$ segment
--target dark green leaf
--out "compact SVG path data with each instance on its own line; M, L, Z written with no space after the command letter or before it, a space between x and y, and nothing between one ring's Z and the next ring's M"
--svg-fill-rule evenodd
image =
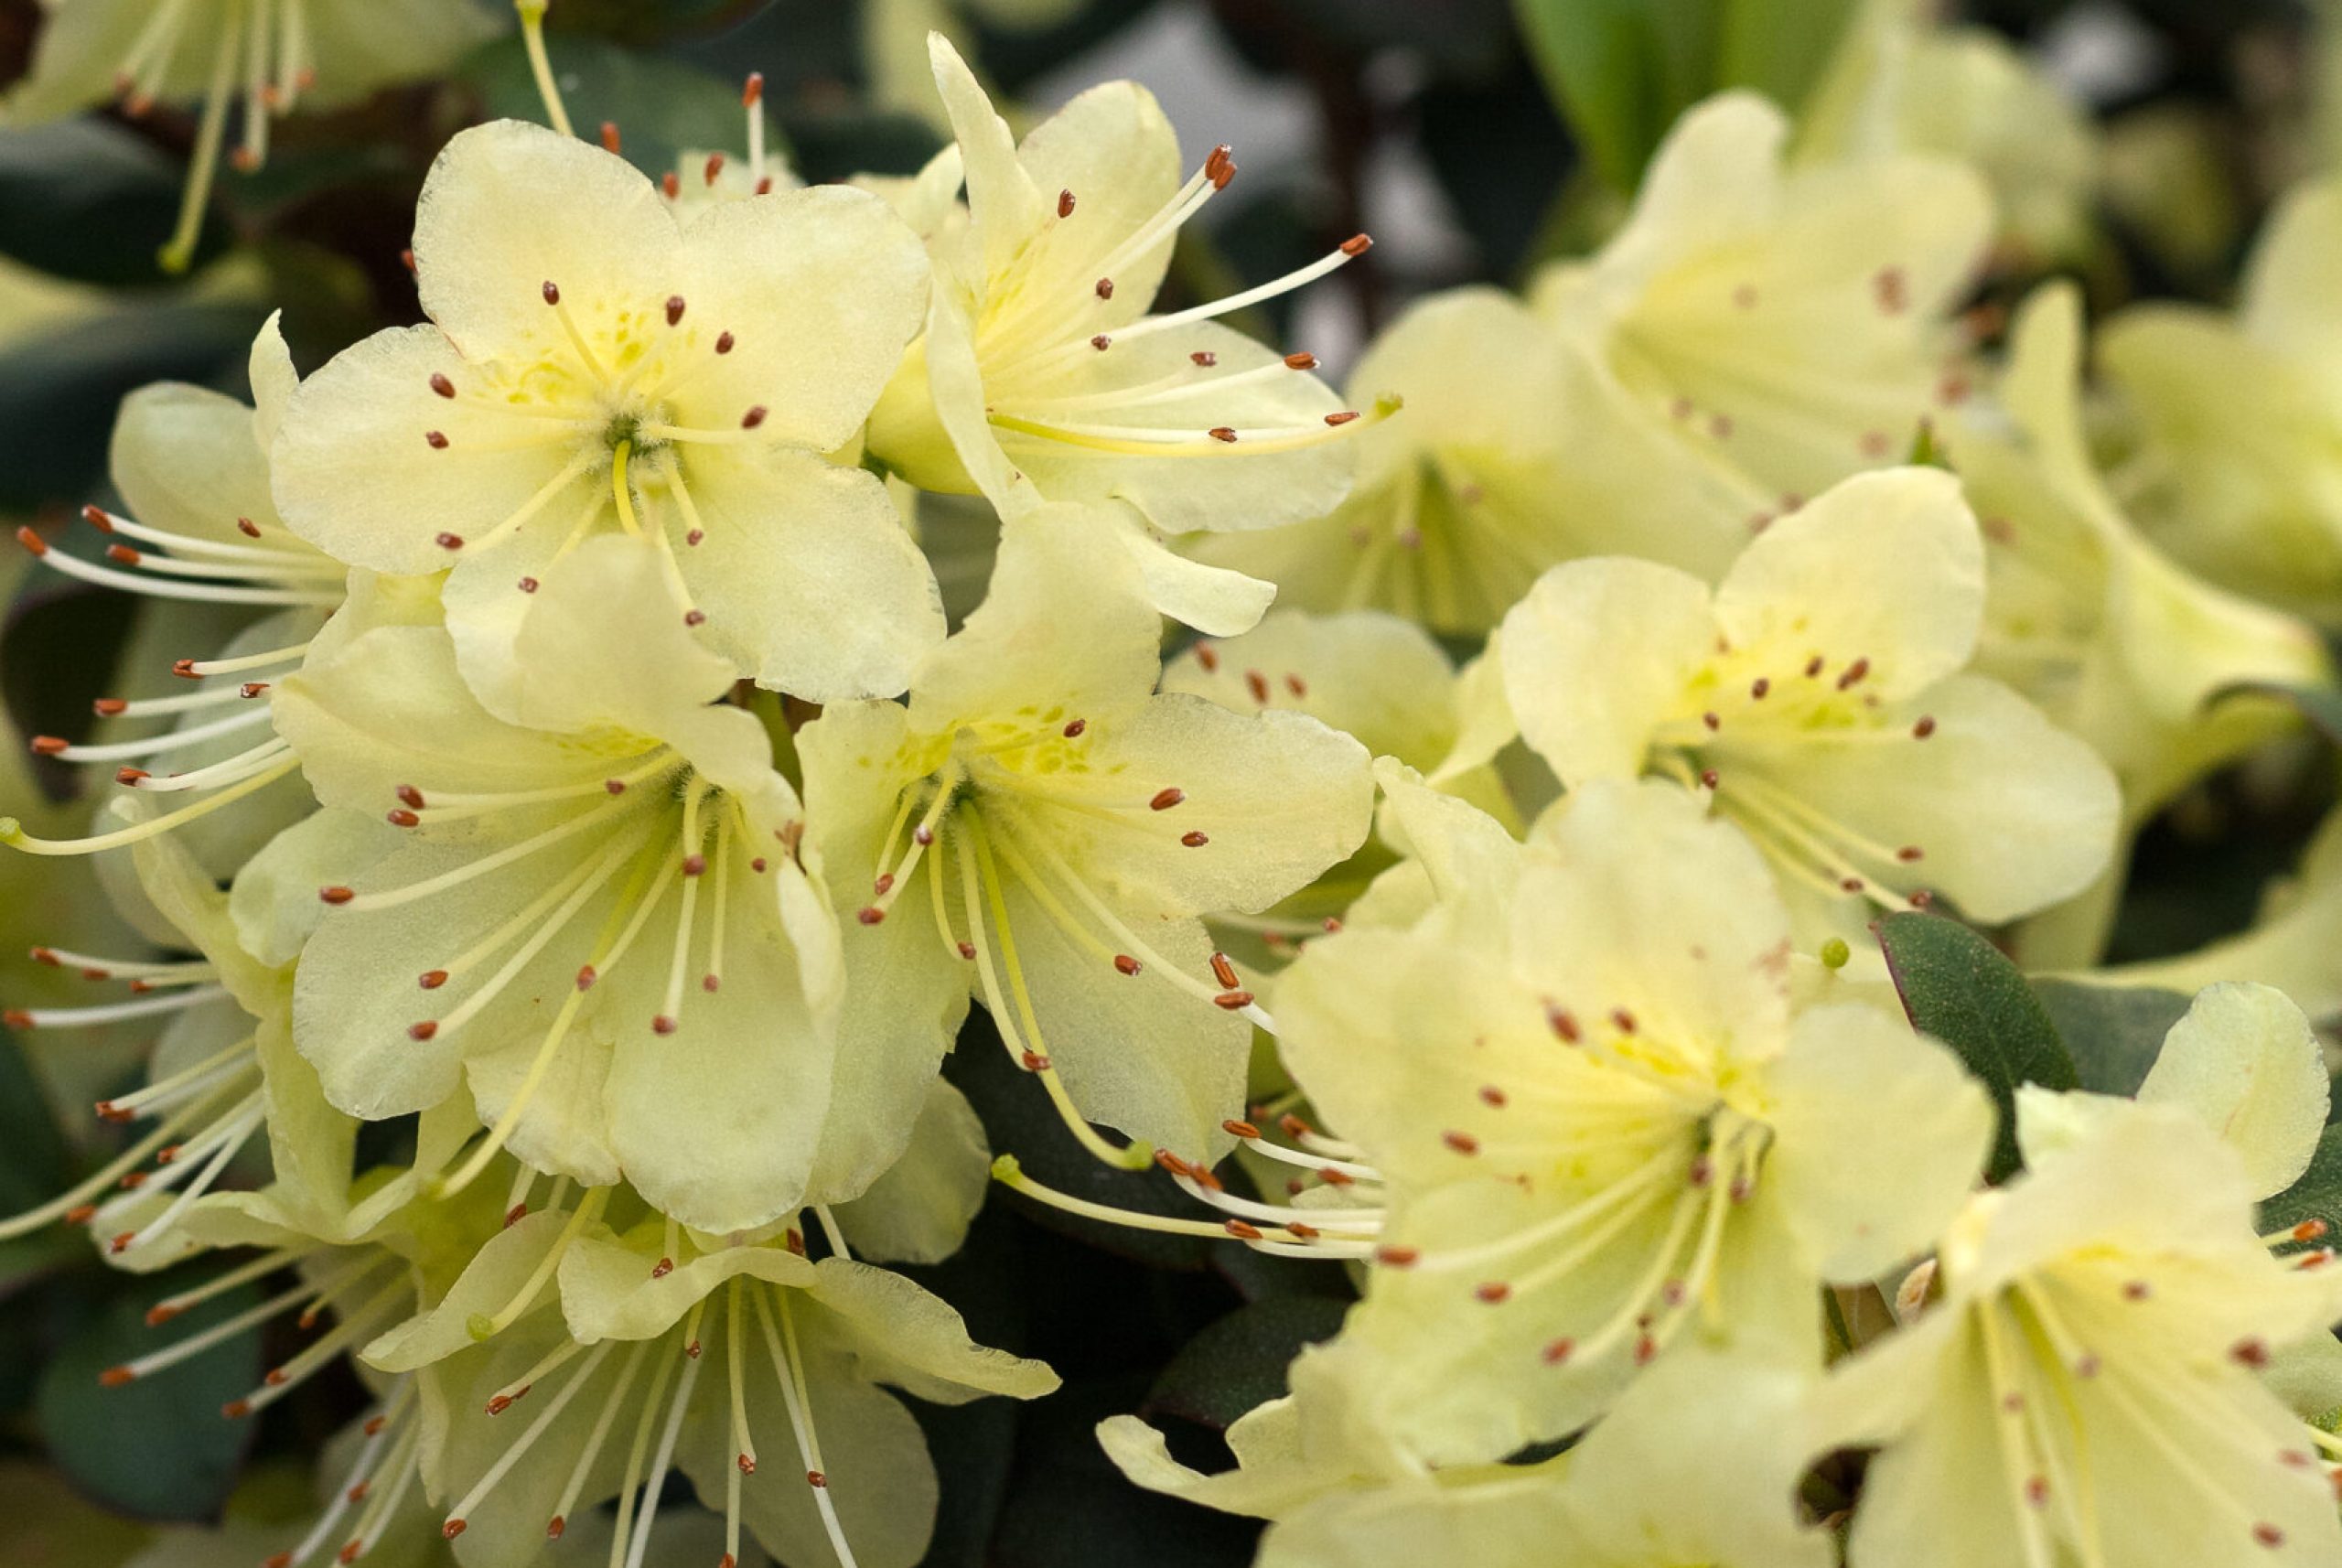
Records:
M1638 186L1645 165L1675 117L1714 81L1719 23L1715 0L1676 0L1659 5L1638 0L1514 0L1522 35L1552 92L1597 170L1613 188L1629 192Z
M693 178L697 170L678 170L678 155L688 149L744 156L747 123L739 80L726 80L677 61L639 55L598 38L558 33L548 40L548 49L570 116L580 134L591 138L605 121L618 125L624 156L653 178L671 170ZM513 37L477 51L464 66L464 78L481 94L488 115L542 122L544 112L522 45ZM768 117L768 132L776 153L782 145Z
M155 257L173 231L186 169L177 160L117 122L91 117L25 128L11 127L0 139L0 252L54 275L115 286L164 281ZM214 214L207 223L195 257L198 266L220 251L227 231Z
M2017 1086L2030 1081L2058 1091L2078 1087L2078 1073L2049 1014L2014 963L1977 932L1944 916L1912 913L1889 915L1879 926L1879 938L1893 979L1914 1026L1950 1047L1993 1095L2001 1122L1988 1176L2002 1181L2022 1166L2014 1133L2014 1099Z
M1340 1328L1348 1305L1338 1300L1314 1296L1282 1296L1251 1303L1203 1330L1187 1344L1156 1380L1145 1403L1147 1412L1174 1415L1223 1431L1249 1411L1288 1392L1288 1369L1304 1347L1328 1338Z
M248 1286L229 1293L157 1328L145 1324L146 1308L194 1282L177 1270L138 1281L67 1339L43 1371L35 1400L38 1427L51 1455L84 1493L120 1512L154 1520L200 1520L215 1518L233 1486L252 1423L222 1419L222 1406L252 1391L262 1373L258 1332L242 1334L175 1367L114 1389L101 1386L102 1373L257 1305L258 1291Z
M1843 31L1857 9L1858 0L1728 0L1724 10L1716 87L1752 87L1790 109L1800 107L1831 63Z
M2135 1093L2159 1054L2165 1033L2188 1010L2189 996L2154 988L2100 986L2057 979L2033 982L2034 991L2050 1016L2074 1066L2079 1088L2091 1092L2128 1097Z
M2313 1222L2322 1222L2325 1227L2322 1239L2326 1245L2342 1236L2342 1122L2327 1126L2304 1173L2290 1189L2264 1202L2261 1212L2263 1230L2273 1231Z
M25 512L48 505L86 502L102 476L107 444L117 406L129 391L157 379L210 383L242 362L266 312L255 306L159 304L137 306L75 324L61 332L16 344L0 355L0 425L11 435L11 460L0 472L0 510Z

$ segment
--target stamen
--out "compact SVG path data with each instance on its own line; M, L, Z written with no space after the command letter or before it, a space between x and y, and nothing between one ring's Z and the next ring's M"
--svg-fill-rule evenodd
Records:
M564 137L575 134L543 40L543 23L550 0L515 0L526 54L547 115L548 126Z

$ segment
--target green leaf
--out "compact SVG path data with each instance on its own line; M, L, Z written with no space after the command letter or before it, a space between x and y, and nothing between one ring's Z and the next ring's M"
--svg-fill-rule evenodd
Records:
M1651 155L1680 114L1709 95L1731 88L1753 88L1792 112L1799 107L1829 62L1858 0L1514 0L1520 29L1551 90L1606 182L1621 193L1636 190Z
M0 426L11 434L11 460L0 472L0 511L28 512L45 505L86 503L102 475L110 430L121 398L145 382L170 379L209 383L239 371L266 311L256 305L174 304L136 306L77 323L63 331L15 345L0 356Z
M2261 1208L2261 1229L2271 1232L2312 1222L2320 1222L2326 1227L2321 1236L2300 1245L2330 1244L2342 1238L2342 1122L2327 1126L2304 1173L2291 1188L2265 1201Z
M155 256L173 231L186 172L181 164L117 122L89 117L29 127L11 127L0 139L0 252L59 277L115 286L163 282ZM199 266L221 250L228 231L215 211L209 216L194 259Z
M2146 987L2103 986L2062 980L2034 981L2034 992L2048 1013L2074 1066L2079 1087L2090 1092L2128 1097L2135 1094L2160 1053L2165 1035L2187 1011L2192 998L2178 993Z
M82 1492L116 1511L145 1519L195 1521L215 1519L232 1487L253 1423L222 1419L222 1406L253 1390L262 1373L258 1330L239 1335L177 1365L117 1388L101 1386L102 1373L258 1305L260 1293L250 1285L226 1294L157 1328L145 1322L147 1307L194 1283L176 1269L162 1276L138 1280L67 1338L42 1372L35 1401L38 1425L51 1455Z
M688 148L745 156L747 116L741 102L741 85L677 61L639 55L599 38L557 33L548 38L548 51L571 118L579 134L591 140L606 121L619 127L623 156L653 178L671 170L691 177L696 171L678 169L678 155ZM544 110L521 40L516 37L488 45L467 59L461 78L481 93L488 115L543 123ZM776 153L786 153L768 111L768 136Z
M1348 1304L1326 1297L1290 1295L1255 1301L1220 1319L1193 1337L1158 1376L1146 1400L1146 1412L1173 1415L1223 1430L1250 1411L1287 1393L1289 1365L1305 1346L1331 1337L1341 1326Z
M2014 963L1974 930L1944 916L1900 912L1882 920L1877 932L1892 976L1913 1026L1948 1045L1992 1092L1999 1112L1999 1131L1987 1176L1997 1183L2021 1168L2014 1114L2014 1090L2028 1081L2059 1091L2078 1087L2077 1069L2048 1012Z
M1719 22L1717 0L1673 0L1655 5L1645 0L1515 0L1520 29L1551 91L1606 183L1618 191L1632 191L1639 185L1644 166L1677 115L1701 96L1714 79Z

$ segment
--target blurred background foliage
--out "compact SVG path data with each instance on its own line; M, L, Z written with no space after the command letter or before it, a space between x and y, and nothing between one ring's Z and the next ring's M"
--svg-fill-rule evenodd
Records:
M1681 110L1722 87L1752 87L1806 114L1808 136L1828 135L1831 73L1860 42L1863 0L555 0L551 50L581 130L615 124L626 156L654 176L742 142L741 78L763 71L770 128L806 181L913 171L941 144L922 40L943 27L1007 99L1037 114L1095 81L1129 74L1155 87L1191 152L1232 142L1243 177L1182 240L1169 301L1274 277L1361 228L1379 240L1364 261L1255 324L1341 368L1409 297L1473 281L1514 284L1537 262L1594 245L1617 220L1660 137ZM158 271L197 126L187 112L104 113L0 134L0 514L59 538L80 504L104 497L106 437L119 398L143 382L177 378L242 394L250 337L276 307L304 371L376 328L421 319L402 252L424 168L450 132L481 118L541 113L520 46L510 36L480 48L448 78L285 123L264 169L221 176L189 275ZM1104 1414L1138 1408L1172 1429L1181 1456L1209 1461L1219 1429L1281 1388L1286 1360L1338 1322L1345 1277L1220 1244L1108 1230L997 1195L962 1257L925 1273L984 1341L1049 1359L1068 1380L1053 1400L921 1412L944 1479L938 1568L1209 1568L1249 1560L1253 1529L1125 1486L1090 1435ZM1988 29L2020 49L2074 104L2077 209L2011 232L1979 306L1988 311L2052 270L2078 276L2099 309L2156 295L2225 303L2268 203L2289 181L2342 159L2342 128L2319 112L2342 57L2333 16L2303 0L1967 0L1943 20ZM250 1383L268 1348L248 1337L173 1379L108 1392L91 1376L135 1340L151 1287L102 1268L78 1230L0 1245L0 1563L15 1568L204 1563L184 1524L269 1522L304 1508L306 1463L360 1401L354 1380L322 1378L252 1424L218 1422L219 1401ZM2116 959L2180 950L2248 921L2263 881L2293 864L2326 794L2286 757L2197 789L2144 835ZM14 735L78 733L91 699L166 662L172 626L114 597L26 574L18 554L0 563L0 692ZM29 1043L0 1034L0 1213L31 1206L100 1155L86 1106L128 1075L137 1038L94 1033ZM1004 1144L1041 1178L1140 1208L1163 1202L1157 1187L1082 1159L1013 1086L1000 1050L964 1049L951 1069ZM91 866L0 859L0 948L129 943ZM63 820L87 811L11 736L0 736L0 800ZM43 21L37 0L0 0L0 86L23 73ZM1989 126L1922 126L1990 164ZM46 998L11 961L11 1005Z

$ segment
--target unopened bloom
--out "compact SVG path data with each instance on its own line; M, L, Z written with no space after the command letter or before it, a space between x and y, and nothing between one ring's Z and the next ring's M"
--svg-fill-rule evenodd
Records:
M1348 489L1352 457L1347 435L1392 408L1348 409L1315 377L1313 354L1282 355L1217 323L1217 317L1305 285L1365 252L1360 234L1310 265L1264 285L1168 315L1150 315L1180 228L1233 178L1236 164L1223 146L1181 184L1176 135L1150 94L1129 81L1092 88L1016 144L959 56L939 34L930 40L935 81L954 128L968 188L969 216L933 235L936 284L924 338L905 360L872 418L872 452L924 489L983 492L1011 517L1042 502L1125 501L1158 532L1260 528L1321 516ZM1243 629L1233 607L1247 603L1255 618L1266 597L1208 578L1169 604L1174 613L1202 616L1217 632ZM1157 576L1178 576L1178 563L1142 531L1119 525Z
M1769 492L1726 466L1687 459L1672 435L1583 353L1573 350L1513 298L1478 286L1431 296L1413 305L1378 337L1350 377L1354 399L1391 392L1405 399L1405 413L1357 437L1359 475L1349 495L1327 515L1271 530L1190 536L1180 547L1196 560L1274 582L1280 607L1322 611L1382 608L1445 633L1488 632L1545 568L1584 554L1644 555L1712 579L1747 540L1746 520L1770 508Z
M1571 789L1595 779L1658 775L1702 794L1763 850L1810 927L1876 904L1897 908L1939 893L1977 920L2001 922L2048 906L2085 889L2108 864L2121 808L2114 778L2092 750L1998 682L1967 672L1984 617L1985 565L1977 526L1950 474L1910 468L1853 478L1770 527L1749 545L1717 588L1652 562L1601 558L1555 567L1504 621L1501 654L1508 694L1524 736Z
M1950 323L1991 239L1992 208L1983 182L1965 166L1907 155L1813 168L1785 169L1786 116L1753 94L1728 93L1688 112L1656 155L1629 222L1594 259L1550 266L1531 288L1531 305L1652 428L1672 432L1675 462L1735 469L1766 499L1751 523L1789 511L1853 472L1896 460L1909 451L1922 416L1965 395L1956 361L1962 347ZM1595 444L1609 438L1598 424L1588 431Z
M659 1520L662 1477L679 1467L726 1524L723 1563L737 1563L744 1530L782 1561L910 1568L925 1551L935 1508L935 1477L918 1423L883 1383L931 1402L958 1404L991 1393L1033 1399L1058 1385L1047 1367L974 1344L952 1309L899 1275L836 1255L809 1262L794 1231L754 1243L676 1244L653 1219L621 1233L588 1223L558 1261L559 1311L531 1312L480 1348L434 1365L429 1372L454 1412L433 1476L447 1511L443 1533L467 1568L518 1568L607 1499L618 1499L618 1546L640 1563Z
M1364 748L1312 719L1281 711L1243 717L1191 694L1156 693L1158 618L1141 593L1136 565L1085 509L1050 508L1007 532L985 604L913 674L909 703L833 704L799 735L812 835L845 909L846 990L834 1157L873 1175L889 1159L972 993L980 994L1009 1049L1040 1078L1066 1113L1193 1156L1227 1149L1221 1121L1241 1111L1254 999L1227 959L1213 952L1203 917L1261 910L1356 850L1367 832L1372 791Z
M232 104L242 101L242 141L231 157L241 172L257 168L267 156L271 121L305 104L324 107L347 103L386 84L436 75L495 30L477 0L43 0L48 15L28 77L7 98L6 117L16 124L55 119L117 98L134 118L159 102L200 102L202 119L178 225L161 259L167 271L183 270L191 257Z
M1726 1340L1819 1365L1819 1283L1864 1280L1928 1243L1972 1184L1992 1131L1990 1105L1947 1050L1865 1005L1821 1006L1790 1016L1789 913L1756 851L1686 795L1657 782L1587 784L1532 835L1508 900L1406 929L1352 929L1312 944L1280 981L1277 1000L1287 1062L1317 1109L1385 1179L1389 1206L1366 1294L1329 1353L1354 1360L1365 1413L1428 1464L1488 1461L1573 1431L1609 1405L1645 1366L1680 1342Z
M2331 1277L2279 1262L2255 1237L2251 1190L2240 1161L2194 1116L2171 1107L2129 1107L2078 1146L2053 1155L2011 1187L1978 1197L1947 1237L1940 1254L1944 1297L1914 1326L1873 1345L1839 1371L1817 1414L1823 1441L1887 1444L1870 1465L1849 1548L1854 1568L1969 1568L1978 1563L2127 1564L2148 1568L2330 1563L2342 1558L2342 1530L2321 1448L2332 1441L2299 1421L2255 1374L2278 1348L2323 1335L2342 1311Z
M393 574L449 571L444 595L467 680L500 712L523 677L511 647L537 585L554 582L585 540L613 530L648 540L685 602L675 613L755 679L816 701L899 692L911 661L943 631L932 579L875 477L822 456L850 445L919 319L927 270L916 240L876 197L839 188L790 191L714 206L681 228L657 188L612 154L534 126L504 121L459 134L441 154L423 191L414 245L421 298L435 324L387 330L347 350L305 382L289 405L273 453L278 500L293 528L338 559Z
M749 713L715 703L734 687L732 667L694 641L666 587L659 553L643 542L609 537L586 542L539 596L515 642L522 677L511 724L482 709L459 678L452 636L433 626L373 628L284 683L276 721L328 808L386 818L406 836L393 851L362 855L320 891L323 919L303 952L295 994L295 1036L337 1106L371 1120L431 1108L466 1086L494 1130L460 1175L467 1178L504 1142L534 1165L603 1186L625 1176L672 1213L719 1230L762 1223L793 1205L803 1186L828 1099L837 936L816 875L799 861L803 822L793 789L771 767L769 737Z

